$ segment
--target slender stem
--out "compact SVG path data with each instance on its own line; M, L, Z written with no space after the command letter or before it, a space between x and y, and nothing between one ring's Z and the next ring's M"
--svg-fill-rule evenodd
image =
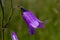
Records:
M6 23L5 28L7 28L7 26L12 18L13 14L13 9L14 11L13 7L13 3L12 0L11 1L11 3L12 13L9 18L8 22Z
M4 7L2 3L2 0L0 0L0 3L2 11L2 28L4 28L3 22L4 20Z
M0 3L2 11L2 32L3 36L2 34L2 40L4 40L4 22L3 24L4 18L4 7L2 3L2 0L0 0Z
M1 36L3 36L2 40L4 40L4 28L2 31L3 35Z
M12 0L11 1L11 3L12 13L9 18L9 20L6 24L5 27L3 23L4 19L4 7L2 3L2 0L0 0L0 3L2 11L2 33L3 35L2 40L4 40L4 29L6 28L10 21L12 17L13 13L13 4Z

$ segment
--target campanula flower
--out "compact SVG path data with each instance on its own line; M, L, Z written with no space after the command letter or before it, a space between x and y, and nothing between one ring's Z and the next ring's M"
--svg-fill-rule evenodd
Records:
M21 8L22 14L22 16L28 26L29 34L34 34L34 29L37 28L43 28L44 27L43 22L38 19L37 18L32 12L23 8Z
M11 32L11 34L12 40L18 40L17 36L16 36L15 32Z

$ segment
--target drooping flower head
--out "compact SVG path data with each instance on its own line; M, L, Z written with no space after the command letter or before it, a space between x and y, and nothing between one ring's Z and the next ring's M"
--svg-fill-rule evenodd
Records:
M11 32L11 34L12 40L18 40L17 36L16 36L15 32Z
M22 14L22 16L28 26L29 30L30 35L31 34L34 34L34 28L43 28L44 27L42 22L38 19L36 17L32 12L23 8L21 8Z

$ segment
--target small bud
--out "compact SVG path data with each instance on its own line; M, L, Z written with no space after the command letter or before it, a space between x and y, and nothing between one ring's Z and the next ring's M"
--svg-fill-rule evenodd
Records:
M11 34L12 40L18 40L18 39L15 33L13 32L11 32Z

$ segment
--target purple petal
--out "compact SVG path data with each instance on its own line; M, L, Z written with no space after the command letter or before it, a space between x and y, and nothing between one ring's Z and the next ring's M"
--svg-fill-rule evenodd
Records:
M23 10L22 13L22 15L24 19L28 26L35 28L43 28L43 23L39 20L37 19L33 13L22 8L21 10Z
M28 27L29 34L33 35L35 33L34 28L30 27Z
M18 40L18 39L15 33L13 31L11 34L12 40Z

